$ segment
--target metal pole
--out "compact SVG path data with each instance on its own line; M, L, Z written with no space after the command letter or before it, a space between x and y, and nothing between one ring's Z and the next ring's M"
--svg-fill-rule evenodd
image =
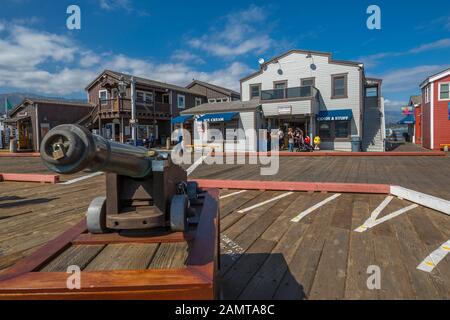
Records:
M136 121L136 114L135 97L136 93L135 86L135 82L134 77L131 77L131 127L132 139L135 146L136 146L137 142Z

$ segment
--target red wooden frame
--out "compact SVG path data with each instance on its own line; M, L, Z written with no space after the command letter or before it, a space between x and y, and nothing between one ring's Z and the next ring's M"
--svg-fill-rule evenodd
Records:
M275 181L234 180L194 179L199 185L200 188L238 189L259 190L290 191L331 192L346 193L357 193L380 194L390 194L390 185L382 184L370 184L348 183L334 183L312 182Z
M391 151L389 152L350 152L328 151L302 152L296 152L280 151L277 156L284 157L323 157L334 156L339 157L343 156L358 157L370 157L374 156L378 157L401 156L446 156L446 153L442 151L406 152ZM217 152L217 151L212 154L218 156L233 156L231 155L240 156L272 156L272 152L237 152L228 154L223 152Z
M40 153L29 152L17 153L4 152L0 152L0 157L40 157Z
M49 174L37 174L15 173L0 173L0 181L5 181L26 182L35 182L50 183L54 184L59 182L59 175Z
M214 299L217 295L217 291L215 279L218 271L219 221L219 208L218 203L219 189L210 189L206 194L199 223L195 235L177 233L170 235L164 234L151 240L147 237L135 238L133 242L155 242L184 241L193 237L191 248L186 267L177 269L149 270L81 271L81 289L67 289L66 282L69 274L62 272L38 272L39 269L72 244L77 243L120 243L127 242L119 236L110 236L111 242L107 242L107 235L99 235L85 236L86 226L85 219L10 268L0 274L0 299Z

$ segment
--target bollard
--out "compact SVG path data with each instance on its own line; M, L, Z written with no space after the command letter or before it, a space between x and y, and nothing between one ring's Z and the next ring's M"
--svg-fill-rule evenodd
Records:
M14 138L12 139L10 139L10 153L16 153L17 151L17 146L16 139Z

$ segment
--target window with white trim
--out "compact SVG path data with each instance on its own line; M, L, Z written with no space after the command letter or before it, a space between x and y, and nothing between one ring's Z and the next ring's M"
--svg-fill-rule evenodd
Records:
M197 97L195 99L195 106L201 105L202 103L202 99Z
M99 90L99 99L101 103L102 104L106 103L106 100L108 100L108 91L106 90Z
M424 91L424 101L425 103L429 103L430 101L430 87L429 85L425 87L423 91Z
M450 82L446 82L448 83L439 83L439 100L450 100Z
M177 104L178 108L183 109L185 108L185 96L183 95L178 94L177 97Z

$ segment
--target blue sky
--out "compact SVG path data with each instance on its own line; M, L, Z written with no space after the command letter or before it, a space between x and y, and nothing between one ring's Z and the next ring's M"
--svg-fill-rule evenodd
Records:
M423 1L289 1L227 1L81 0L64 1L42 0L2 0L0 15L0 93L16 91L43 94L52 96L85 97L84 88L101 70L107 68L183 85L195 78L238 89L239 79L257 69L260 56L267 59L292 48L331 52L335 59L365 62L367 76L381 77L384 81L383 92L388 108L397 108L407 102L410 95L418 93L418 85L427 76L450 66L450 2L429 0L424 7ZM81 8L81 30L67 30L66 25L66 8L74 3ZM366 26L366 9L372 3L381 7L381 30L368 30Z

